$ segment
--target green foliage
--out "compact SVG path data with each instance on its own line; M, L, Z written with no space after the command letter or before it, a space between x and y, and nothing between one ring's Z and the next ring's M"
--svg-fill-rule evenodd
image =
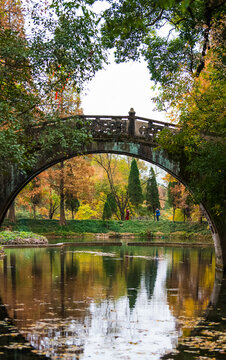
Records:
M112 211L111 206L107 200L104 205L103 213L102 218L103 220L107 220L111 218L112 214Z
M62 119L58 117L52 122L52 126L45 126L43 129L42 127L38 145L42 148L42 149L50 158L55 156L57 154L62 154L62 152L66 152L71 149L76 149L81 151L81 145L87 143L91 141L91 136L87 126L87 123L83 121L78 119L74 120L66 120L62 121Z
M193 191L198 202L203 202L209 205L210 209L218 216L226 216L226 197L225 190L226 168L226 144L213 141L202 143L202 146L199 151L198 156L194 156L193 161L189 161L187 168L190 173L190 181L191 187ZM195 180L194 176L198 177L201 181L197 182L197 177Z
M30 126L35 123L35 116L37 118L38 110L34 108L36 103L40 100L35 91L35 88L31 80L31 73L28 60L30 56L30 51L27 47L27 43L25 39L20 37L17 32L9 29L5 29L0 24L0 140L1 144L0 151L0 167L3 172L7 171L9 164L17 164L22 169L26 169L33 164L34 158L29 158L29 150L33 144L33 140L30 136Z
M55 91L61 91L70 76L71 84L81 88L84 81L91 79L105 60L98 33L98 20L93 12L84 5L84 1L75 1L70 3L58 2L53 2L50 8L46 7L45 11L47 16L43 16L43 2L34 4L36 10L27 15L31 17L32 31L28 29L29 39L23 30L17 31L17 16L10 18L10 26L4 27L4 22L0 23L0 162L1 171L6 173L10 171L12 165L19 167L21 171L29 171L35 164L39 156L38 152L41 147L50 158L54 152L62 153L70 148L80 151L81 145L90 140L90 136L81 121L74 122L73 131L71 131L71 124L58 118L58 110L54 108L46 110L46 103L49 103ZM22 11L18 14L22 17Z
M3 244L7 244L7 242L11 240L24 239L38 239L43 237L40 235L34 234L33 232L19 231L1 231L0 234L0 243Z
M136 160L134 158L131 163L130 172L128 182L128 189L129 199L132 205L138 207L138 205L142 203L143 199L142 190L139 177L139 171Z
M109 232L122 233L144 234L145 231L153 233L160 232L164 235L169 235L178 232L183 232L190 234L198 233L207 236L211 239L211 235L206 222L201 223L174 222L167 220L159 222L152 220L133 220L126 221L108 220L108 230L102 220L68 220L66 226L62 229L57 220L43 220L23 219L19 219L16 224L11 224L14 232L26 229L26 232L31 232L44 235L50 234L57 235L62 235L60 234L68 235L90 233L104 233ZM4 224L8 224L6 220Z
M131 59L136 60L142 56L146 59L150 72L151 78L156 84L161 86L160 95L156 98L157 104L161 109L165 105L175 105L178 100L182 98L184 93L190 90L192 82L193 75L198 76L205 66L205 57L210 44L210 36L214 22L219 21L220 15L225 11L225 4L220 0L213 1L209 0L163 0L159 1L153 0L141 0L137 1L125 0L119 1L113 0L110 7L104 12L104 16L105 21L102 26L103 42L106 47L115 49L116 62L127 61Z
M115 214L117 211L117 205L115 197L113 193L109 193L107 196L107 201L110 206L112 214Z
M94 12L90 8L91 1L75 0L68 2L61 0L59 1L53 1L50 6L46 8L47 16L43 16L43 8L36 6L34 20L36 26L33 29L31 41L29 44L33 52L33 56L35 63L46 74L50 75L55 74L54 89L59 90L64 84L69 75L71 80L78 88L83 87L83 82L89 80L94 76L95 72L101 68L105 59L104 52L98 30L98 19ZM89 3L87 7L85 3Z
M150 171L149 177L148 179L146 189L146 200L149 211L155 214L156 209L161 207L160 206L159 195L156 178L155 173L153 168L151 166Z
M66 191L66 198L65 202L66 208L70 210L72 213L72 217L73 219L73 214L77 212L79 208L80 204L80 203L77 197L75 196L72 195L74 194L68 193Z
M225 190L226 168L226 143L225 139L226 131L224 110L226 99L226 87L225 74L222 70L223 67L222 56L224 50L223 29L218 22L219 27L212 32L217 32L217 36L214 37L216 43L213 42L213 47L209 52L206 61L206 65L201 75L195 82L192 91L184 96L184 101L179 105L180 117L179 122L180 130L173 137L169 135L168 131L163 131L159 138L159 142L169 155L180 161L181 165L181 172L186 177L189 188L192 192L196 202L202 202L208 209L215 218L215 220L222 218L222 227L226 216L226 197Z
M175 186L177 182L169 182L167 190L167 194L168 204L169 206L175 208L175 205L173 193L171 191L172 187L173 189L174 187Z

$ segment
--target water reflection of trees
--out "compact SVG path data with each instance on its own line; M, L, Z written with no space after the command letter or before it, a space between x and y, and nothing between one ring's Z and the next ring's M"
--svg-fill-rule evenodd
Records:
M70 251L50 249L27 249L22 251L8 250L9 256L5 258L0 273L0 284L3 301L9 304L9 314L16 319L17 326L22 329L33 345L47 351L47 355L64 354L70 349L70 353L80 355L84 350L84 345L90 333L90 329L104 327L101 332L107 336L111 334L118 338L121 327L121 322L123 315L127 322L136 317L137 307L138 302L148 305L152 299L159 262L162 256L172 257L167 273L168 300L172 314L177 317L186 316L198 316L200 309L204 308L207 303L213 286L214 262L209 252L200 253L195 250L193 254L187 250L171 250L164 254L164 250L126 247L117 249L116 256L97 256L90 251ZM100 319L105 319L102 323L94 324L97 319L94 315L94 310ZM127 306L131 312L125 317ZM107 248L98 250L105 252Z
M0 358L6 360L16 359L21 360L19 359L28 360L45 360L49 359L45 356L41 356L34 353L34 348L32 348L25 338L19 333L17 329L14 325L12 319L10 319L6 308L3 304L0 297Z
M214 285L215 275L215 259L213 255L212 249L196 249L190 250L185 248L182 252L181 249L174 249L171 253L171 268L168 272L167 284L168 292L168 301L173 314L179 321L183 327L184 335L188 335L194 324L195 319L207 308Z

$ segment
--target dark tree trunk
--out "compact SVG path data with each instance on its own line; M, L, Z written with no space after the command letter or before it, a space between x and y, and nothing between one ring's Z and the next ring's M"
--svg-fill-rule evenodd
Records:
M53 217L53 206L52 199L50 199L49 212L49 219L52 219Z
M60 219L59 223L61 226L65 226L66 225L65 208L65 203L64 186L64 164L62 160L61 163L61 168L60 185Z
M203 218L203 212L201 208L199 208L199 223L202 224Z
M36 219L36 206L34 203L32 207L33 209L33 218Z
M175 220L175 210L176 210L173 206L173 223Z
M52 219L54 215L54 214L58 208L58 206L57 206L55 201L54 204L52 200L50 197L49 212L49 219Z
M13 202L10 207L8 211L8 219L11 220L9 221L14 223L16 222L15 207L15 202Z

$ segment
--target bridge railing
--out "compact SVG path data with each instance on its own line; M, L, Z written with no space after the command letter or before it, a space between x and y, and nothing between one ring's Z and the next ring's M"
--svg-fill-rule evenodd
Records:
M159 133L164 129L166 128L170 129L173 134L176 130L176 126L172 124L166 122L162 122L157 120L149 119L140 117L136 117L135 120L135 131L134 129L135 136L141 137L146 139L153 140L153 141L157 138Z
M73 128L73 122L79 119L85 121L90 129L94 137L94 138L109 137L113 136L115 138L120 137L124 137L141 138L149 141L156 142L158 135L163 129L168 128L173 134L178 128L174 125L170 123L143 117L136 116L134 109L130 109L129 114L125 116L117 115L70 115L60 116L62 121L69 122ZM54 127L54 122L52 124Z
M136 116L134 111L135 110L131 109L128 116L122 116L88 115L80 115L75 117L83 119L89 122L91 130L94 136L120 136L127 136L143 138L146 140L150 140L154 141L158 136L158 135L164 128L168 128L174 133L178 127L170 123L157 120L140 117Z

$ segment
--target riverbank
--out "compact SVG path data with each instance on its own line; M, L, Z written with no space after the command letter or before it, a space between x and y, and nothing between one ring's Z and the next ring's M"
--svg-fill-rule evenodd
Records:
M16 231L33 233L47 237L48 239L61 238L76 238L80 239L85 236L95 240L103 240L113 238L127 238L131 239L139 237L147 239L155 238L162 239L167 242L173 242L182 240L182 241L212 243L212 238L206 222L201 224L197 223L179 222L173 222L166 220L159 221L159 222L151 220L136 220L122 221L112 220L108 221L96 220L68 220L66 226L60 226L58 220L44 220L20 219L14 224L4 221L3 228L7 228L15 232Z
M3 245L47 245L48 241L46 237L39 234L35 234L31 232L17 231L6 230L0 232L0 244Z

